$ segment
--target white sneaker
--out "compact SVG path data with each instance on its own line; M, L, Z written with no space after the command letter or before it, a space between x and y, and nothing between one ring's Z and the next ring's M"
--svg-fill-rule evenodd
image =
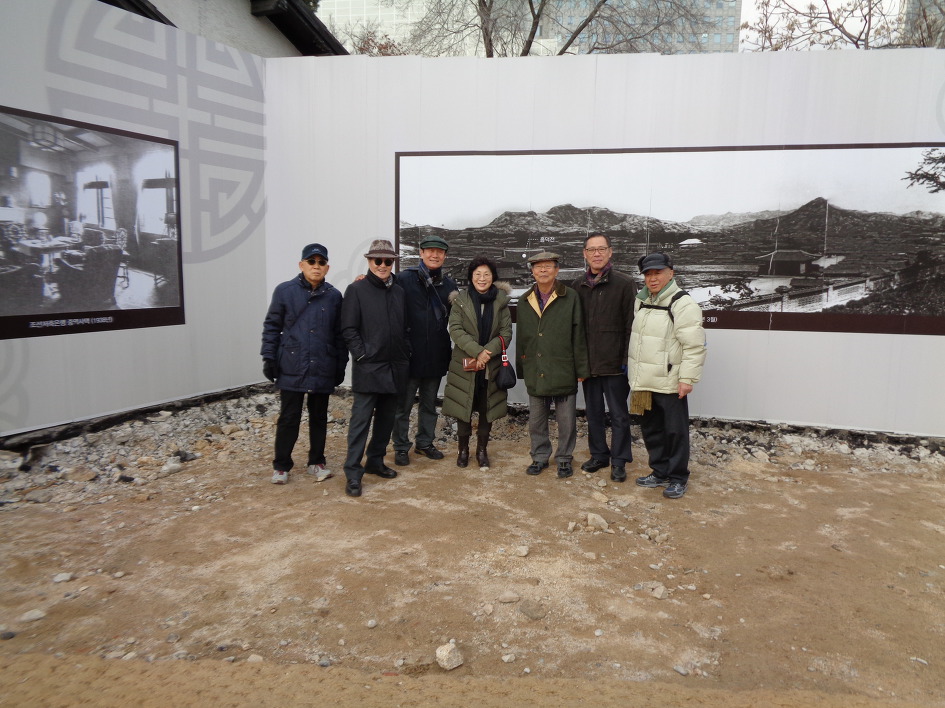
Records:
M307 473L315 476L315 482L321 482L331 478L334 476L332 472L326 468L325 464L316 464L307 466Z
M288 472L279 470L274 470L271 480L273 484L283 485L287 483L288 479Z

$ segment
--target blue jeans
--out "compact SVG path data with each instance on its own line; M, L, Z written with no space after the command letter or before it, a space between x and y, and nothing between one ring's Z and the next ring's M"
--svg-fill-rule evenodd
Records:
M393 433L393 446L396 451L409 451L411 446L409 435L410 414L415 396L419 393L417 430L415 441L416 448L427 448L433 445L437 418L436 405L436 400L441 378L411 378L408 383L403 395L398 401L395 415Z
M583 383L588 431L588 446L591 457L605 462L610 461L613 466L622 466L632 461L630 419L628 407L628 397L630 393L629 382L626 375L597 376L586 379ZM605 402L610 413L611 427L611 447L607 446Z

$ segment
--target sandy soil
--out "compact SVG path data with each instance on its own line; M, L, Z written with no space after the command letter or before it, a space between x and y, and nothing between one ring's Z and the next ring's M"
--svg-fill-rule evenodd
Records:
M724 446L704 430L693 441L701 450L686 498L670 502L657 491L611 483L603 472L559 481L552 472L527 478L528 440L508 425L507 439L491 444L492 469L457 469L453 443L443 444L448 458L436 462L415 456L395 481L366 476L363 498L346 498L341 475L320 484L297 470L285 487L269 484L271 425L261 425L252 444L230 449L225 438L178 473L144 486L109 484L108 493L80 503L12 504L0 510L0 629L16 635L0 643L0 706L190 706L223 705L498 706L832 706L945 705L945 468L904 458L874 463L867 455L820 454L814 470L794 469L812 455L777 449L768 461L710 453ZM435 649L453 639L465 662L448 672L436 664ZM340 470L345 430L336 424L329 438L329 462ZM642 446L635 445L631 476L644 473ZM607 530L590 527L587 512L603 517ZM586 460L586 442L579 439L576 462ZM32 609L46 613L40 620L23 618Z

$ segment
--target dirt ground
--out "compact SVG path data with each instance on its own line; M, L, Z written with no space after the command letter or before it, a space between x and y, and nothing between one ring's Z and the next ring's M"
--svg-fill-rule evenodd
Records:
M945 706L945 467L904 457L875 461L868 455L798 452L787 444L761 458L713 453L725 446L716 431L699 430L689 494L674 502L631 482L644 471L645 451L636 443L630 483L612 484L604 472L559 481L552 471L528 478L528 438L512 435L491 445L492 469L456 468L454 443L440 443L448 457L436 462L415 455L394 481L366 476L363 498L351 499L343 493L344 428L332 426L328 459L337 476L319 484L296 468L285 487L269 483L271 426L262 426L252 444L185 463L181 471L143 486L116 484L97 497L76 503L11 503L0 510L0 628L13 637L0 641L0 706L245 706L306 705L413 706ZM436 663L436 649L452 640L462 655L463 665L448 672ZM587 458L583 436L576 452L576 464Z

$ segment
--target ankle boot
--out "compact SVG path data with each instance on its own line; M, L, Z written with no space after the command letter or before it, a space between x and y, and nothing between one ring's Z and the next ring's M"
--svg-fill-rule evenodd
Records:
M459 436L458 441L458 454L456 463L457 467L464 468L468 466L469 456L469 446L470 436Z
M478 436L477 439L476 460L481 468L490 468L490 462L488 457L487 448L489 437Z

